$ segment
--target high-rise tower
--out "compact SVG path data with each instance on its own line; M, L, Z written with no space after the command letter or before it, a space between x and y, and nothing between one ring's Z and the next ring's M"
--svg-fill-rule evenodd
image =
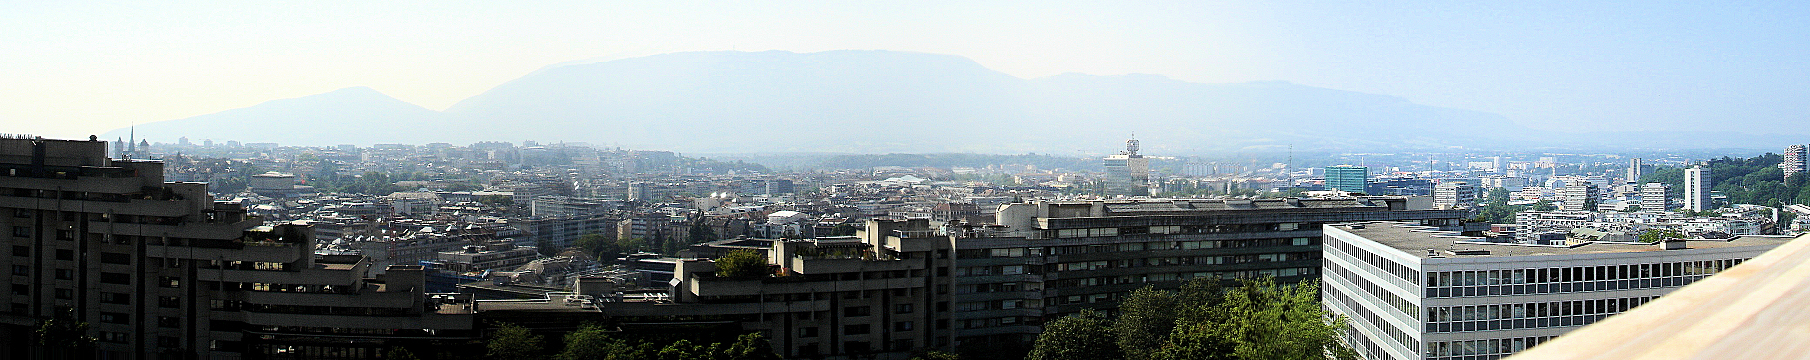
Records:
M1810 171L1810 156L1810 147L1800 144L1787 146L1782 156L1783 160L1779 165L1785 177L1789 177L1795 174Z
M1702 164L1685 170L1684 187L1684 208L1695 211L1701 211L1712 209L1710 193L1711 187L1710 169Z
M1140 145L1138 140L1131 138L1126 143L1126 150L1118 154L1107 156L1103 162L1106 172L1104 195L1109 196L1149 196L1149 172L1148 159L1138 153Z

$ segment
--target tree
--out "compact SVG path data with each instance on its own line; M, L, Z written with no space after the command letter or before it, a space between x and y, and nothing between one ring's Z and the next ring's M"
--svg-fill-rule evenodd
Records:
M765 257L753 250L745 249L740 249L731 251L715 260L718 269L716 274L720 277L732 278L757 277L767 275L768 266Z
M1289 286L1275 284L1273 277L1242 281L1241 286L1225 293L1219 303L1212 306L1187 308L1180 315L1170 342L1152 357L1158 359L1323 359L1329 356L1338 359L1355 359L1357 354L1339 340L1347 327L1346 318L1340 317L1327 321L1319 300L1319 285L1316 280Z
M1638 241L1645 243L1655 243L1670 239L1683 239L1684 235L1675 230L1670 229L1650 228L1638 235Z
M539 359L543 348L543 336L533 334L529 329L510 323L497 323L498 329L492 334L487 346L487 356L500 360L524 360Z
M88 334L89 325L84 322L53 318L40 321L39 325L34 333L38 345L45 347L54 358L88 358L92 353L96 339ZM66 312L68 318L73 318L73 309Z
M384 353L383 359L390 360L420 360L420 358L404 347L392 347Z
M633 351L632 347L625 341L612 337L602 327L587 324L579 329L565 335L564 339L565 345L563 351L556 356L557 359L566 360L597 359L627 359Z
M1124 359L1125 355L1115 343L1111 323L1094 310L1084 310L1080 313L1061 318L1045 324L1043 333L1039 334L1027 359L1032 360L1081 360Z
M1120 315L1112 322L1117 345L1129 359L1147 359L1153 351L1166 342L1175 325L1176 312L1182 303L1177 292L1157 290L1150 285L1132 292L1120 305Z

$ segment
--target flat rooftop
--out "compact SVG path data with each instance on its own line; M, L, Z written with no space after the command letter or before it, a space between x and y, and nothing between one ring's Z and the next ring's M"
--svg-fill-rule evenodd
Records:
M1513 243L1490 243L1487 238L1462 236L1455 232L1443 231L1409 222L1388 222L1380 221L1328 225L1422 258L1432 258L1426 250L1433 249L1440 258L1468 258L1522 256L1568 255L1665 251L1657 245L1610 242L1595 242L1572 246L1546 245L1532 245ZM1745 235L1727 239L1686 239L1686 249L1726 248L1756 246L1777 246L1789 242L1794 237L1779 235Z

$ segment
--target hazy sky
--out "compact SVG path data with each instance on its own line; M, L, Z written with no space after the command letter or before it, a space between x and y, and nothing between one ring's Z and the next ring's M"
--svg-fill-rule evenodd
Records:
M1563 130L1685 130L1703 128L1756 132L1810 133L1810 1L1606 2L1571 1L1461 2L1378 2L1328 1L1036 2L975 4L970 1L848 2L544 2L232 1L143 5L74 1L0 4L0 132L76 138L132 124L181 118L356 86L368 86L395 97L436 110L552 63L704 50L782 50L805 52L844 49L901 50L966 56L990 68L1027 78L1073 72L1092 74L1154 73L1194 82L1281 80L1321 87L1399 96L1421 104L1495 112L1531 128Z

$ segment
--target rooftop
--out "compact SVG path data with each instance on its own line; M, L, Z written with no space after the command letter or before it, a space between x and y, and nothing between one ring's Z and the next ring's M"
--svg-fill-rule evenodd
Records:
M1409 222L1362 222L1332 225L1330 226L1422 258L1432 258L1427 250L1432 249L1437 257L1448 258L1471 258L1517 256L1571 255L1663 251L1658 245L1615 242L1591 242L1575 246L1552 245L1535 245L1511 243L1493 243L1482 237L1462 236L1455 232L1443 231ZM1746 235L1727 239L1686 239L1686 249L1727 248L1753 246L1776 246L1791 241L1791 236Z

